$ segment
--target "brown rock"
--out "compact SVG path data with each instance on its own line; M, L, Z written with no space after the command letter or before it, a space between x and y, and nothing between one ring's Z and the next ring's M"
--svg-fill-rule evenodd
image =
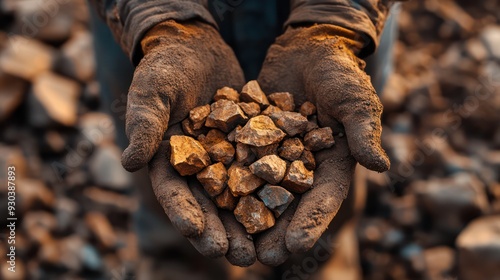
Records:
M204 169L196 175L198 180L202 185L208 194L212 197L216 196L222 193L226 185L226 182L228 178L227 170L223 164L219 162L209 166Z
M303 116L299 113L294 112L282 111L274 114L270 116L275 123L277 127L278 127L284 131L290 136L294 136L301 133L305 132L308 122L307 118Z
M228 171L229 178L228 183L229 188L233 195L242 196L247 195L251 193L256 189L261 186L266 182L260 178L256 176L250 171L248 167L237 164L233 164Z
M170 162L172 165L180 174L182 176L192 175L200 171L209 165L210 165L210 158L208 154L200 143L191 137L175 135L170 138L171 155Z
M23 211L28 210L38 205L43 205L43 206L52 208L55 205L56 199L52 191L47 187L43 181L31 179L22 179L20 178L16 180L16 185L24 186L20 188L16 188L17 194L16 194L20 199L19 208Z
M269 117L260 115L255 117L251 118L243 128L236 133L236 141L240 143L260 147L278 143L287 135L284 132L277 128L273 122Z
M99 186L109 188L115 190L126 190L131 186L132 178L131 174L124 169L121 164L121 150L115 145L110 143L110 144L101 145L94 151L88 161L88 165L91 177L94 183Z
M278 184L284 178L287 166L285 161L275 155L269 155L263 157L249 166L250 171L255 175L265 180L269 183L274 184Z
M331 127L325 127L316 129L315 129L307 133L304 137L304 144L306 148L311 151L317 151L328 148L332 147L335 143Z
M285 176L281 184L290 191L298 193L303 193L311 188L313 184L313 172L306 169L302 161L294 161L289 167Z
M304 147L300 139L296 138L292 138L290 139L286 139L283 143L279 149L279 156L287 160L292 161L299 159L302 154L304 150Z
M215 129L211 129L206 135L200 135L197 139L203 147L204 149L208 151L212 146L220 142L225 141L225 134L219 130Z
M277 219L287 208L293 200L294 196L290 192L283 188L279 186L274 186L267 183L258 193L259 198L263 201L266 206L273 212Z
M274 113L281 112L283 111L279 108L275 106L271 105L269 106L263 111L262 112L261 114L266 116L270 116L274 114Z
M307 117L308 116L310 116L316 113L316 106L312 103L308 101L305 101L301 106L299 110L300 114Z
M220 162L224 164L224 165L228 165L233 161L235 153L235 150L231 143L228 142L224 140L210 147L208 151L208 153L213 162Z
M189 112L189 119L190 119L194 129L196 130L201 129L204 125L207 118L211 111L210 105L206 105L197 107L193 109Z
M115 248L118 244L118 239L116 234L113 228L108 219L102 212L93 211L85 214L85 221L88 227L97 239L104 247L109 248Z
M278 155L278 151L279 143L275 143L277 144L272 144L267 146L259 147L251 147L252 152L256 155L257 159L259 159L265 156L272 155Z
M254 102L258 104L262 107L269 105L269 102L266 96L260 87L260 86L256 80L253 80L249 82L242 88L241 95L241 100L245 102Z
M256 116L259 115L260 111L260 107L258 103L252 102L248 103L244 102L237 103L247 116L251 118Z
M309 120L305 130L306 133L318 128L320 127L318 125L317 122Z
M241 143L237 143L236 146L236 160L238 163L245 164L249 164L255 161L255 155L251 150L249 146Z
M268 98L271 103L279 108L284 111L289 111L293 112L295 109L295 105L293 95L288 92L278 92L269 95Z
M316 165L315 158L312 152L308 150L304 150L302 154L299 159L299 160L303 162L305 167L309 170L313 170L316 169Z
M227 139L228 141L233 143L237 140L235 140L237 131L241 129L242 128L239 124L236 128L229 133L228 132Z
M23 101L25 92L28 87L28 83L21 79L4 73L0 73L0 122L8 118L18 107Z
M217 101L211 105L211 112L207 118L205 125L208 127L217 128L227 133L234 129L238 125L244 123L244 121L248 119L244 113L238 105L232 101L222 99Z
M192 137L198 137L203 134L206 133L207 133L208 128L204 127L202 129L196 130L195 130L193 125L190 119L188 118L187 118L182 121L182 129L185 134Z
M83 82L88 82L94 77L95 69L94 49L92 41L92 34L86 30L79 30L75 32L74 31L72 36L61 48L62 53L60 61L58 63L58 68L60 72L68 76Z
M214 198L215 202L215 203L219 208L228 210L232 211L235 209L239 199L232 194L229 188L225 188L225 189L221 194Z
M237 221L241 223L246 229L249 234L253 234L261 232L272 227L275 223L275 219L271 211L265 207L264 203L260 201L256 198L252 196L245 196L240 199L234 212Z
M217 101L224 99L224 100L228 100L238 103L240 98L239 93L235 90L229 87L224 87L216 91L214 98L214 100Z
M115 137L116 131L113 119L112 119L111 115L99 112L89 112L79 117L78 124L78 128L81 134L83 135L91 142L95 145L99 145L111 143L115 143Z

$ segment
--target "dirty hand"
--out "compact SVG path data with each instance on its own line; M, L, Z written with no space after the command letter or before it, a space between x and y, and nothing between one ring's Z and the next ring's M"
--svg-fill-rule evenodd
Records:
M210 25L197 21L191 21L179 23L171 20L159 24L148 31L141 41L141 45L144 56L136 68L128 96L126 123L126 132L130 143L122 156L122 164L128 171L135 171L143 167L149 162L149 173L155 195L174 226L205 256L216 257L231 253L238 248L229 243L222 223L215 206L201 191L201 187L194 182L188 182L177 173L169 163L169 140L169 135L182 134L179 123L188 116L190 109L209 103L217 89L226 86L240 88L244 82L243 73L232 50L223 41L216 29Z
M330 24L320 24L307 27L288 28L270 48L258 79L265 93L284 92L293 93L297 106L308 100L316 105L319 125L323 127L328 126L333 129L336 143L333 147L316 154L317 167L313 189L303 195L294 214L292 208L280 224L271 229L256 240L257 255L261 262L271 265L278 265L286 260L290 252L297 253L304 252L311 248L332 221L346 196L352 179L356 162L372 170L380 172L388 170L389 160L380 144L382 106L371 83L369 76L363 71L364 62L356 56L362 46L361 38L351 31ZM281 242L269 242L269 239L280 240Z

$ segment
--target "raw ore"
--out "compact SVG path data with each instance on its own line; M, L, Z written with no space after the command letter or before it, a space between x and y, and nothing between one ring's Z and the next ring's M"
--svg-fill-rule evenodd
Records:
M215 95L213 103L194 108L183 122L183 129L186 136L172 136L170 143L172 151L170 161L174 168L183 176L195 175L208 195L218 208L233 211L235 223L241 223L249 234L260 233L274 226L295 198L294 194L303 194L313 187L315 163L314 153L323 149L330 148L334 145L333 131L330 127L320 128L317 123L316 108L310 101L296 107L293 95L287 92L278 92L266 96L256 81L251 81L239 92L231 88L226 87L219 89Z

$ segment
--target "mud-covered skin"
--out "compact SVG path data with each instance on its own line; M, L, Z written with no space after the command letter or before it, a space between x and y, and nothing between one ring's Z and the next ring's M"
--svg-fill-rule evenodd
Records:
M336 143L332 148L316 153L317 166L313 188L302 196L296 211L287 228L283 238L277 238L274 242L258 241L257 248L259 259L270 264L279 264L286 254L262 255L258 253L272 250L260 248L261 244L275 244L275 252L283 252L285 246L291 253L301 253L310 249L326 229L336 214L347 195L357 162L370 169L380 172L388 170L390 162L380 144L382 106L370 81L369 77L364 71L364 62L356 56L363 45L362 38L358 37L355 32L327 24L317 24L307 27L288 28L284 34L271 46L258 79L263 91L267 93L282 92L293 93L297 107L309 100L316 106L319 126L332 128Z
M190 110L198 106L208 104L217 90L225 86L241 88L244 82L243 73L232 50L224 42L215 28L210 25L195 21L179 23L172 21L167 21L152 28L144 37L142 41L142 48L144 56L136 68L128 95L126 122L126 133L130 143L122 156L122 164L128 171L135 171L145 166L154 155L169 125L179 123L188 116Z

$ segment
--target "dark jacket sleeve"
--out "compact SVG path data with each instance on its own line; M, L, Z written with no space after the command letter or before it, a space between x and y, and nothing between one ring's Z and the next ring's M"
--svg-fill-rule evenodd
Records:
M104 19L123 49L136 66L143 55L140 46L140 42L145 33L151 28L157 24L170 19L181 21L193 19L199 19L216 27L216 23L212 16L208 10L208 5L206 0L90 0L90 2L95 8L99 15Z
M394 1L390 0L291 0L291 13L288 20L284 26L317 23L324 23L331 24L355 31L360 35L362 40L365 44L360 56L366 56L374 52L378 44L390 7Z

